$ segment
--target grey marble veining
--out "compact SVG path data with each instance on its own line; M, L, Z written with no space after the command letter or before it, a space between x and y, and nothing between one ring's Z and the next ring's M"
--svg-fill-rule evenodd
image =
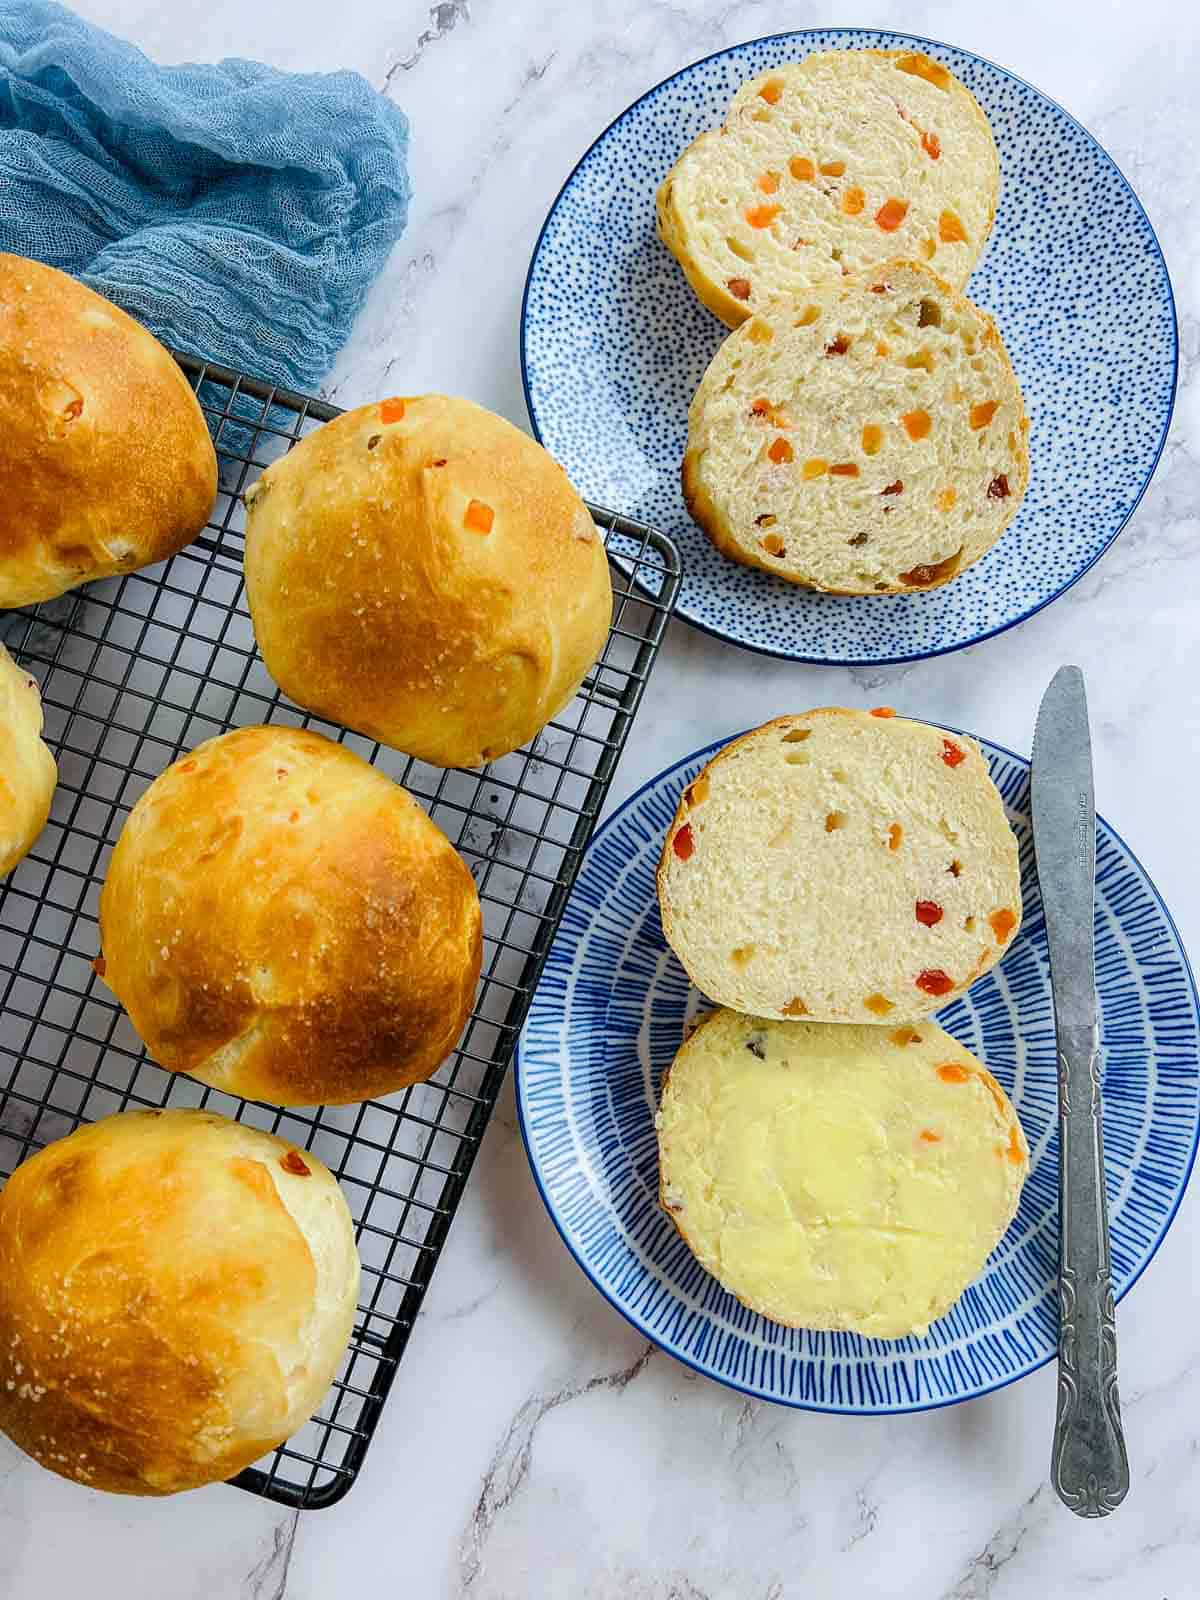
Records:
M1121 1512L1101 1524L1078 1522L1056 1503L1046 1480L1055 1386L1049 1369L972 1404L914 1416L858 1420L789 1412L725 1391L650 1349L584 1281L546 1218L528 1172L506 1089L359 1484L341 1506L303 1519L222 1487L164 1502L119 1502L57 1482L0 1441L0 1593L5 1599L336 1600L352 1595L451 1600L877 1600L1194 1600L1200 1593L1200 1316L1192 1270L1199 1234L1189 1198L1157 1258L1117 1313L1133 1489ZM1200 25L1172 0L1022 0L1001 7L870 0L842 18L806 0L603 0L570 6L510 0L440 3L212 0L198 8L153 0L76 0L77 9L166 60L246 55L298 70L355 67L413 118L412 220L326 387L340 405L424 387L469 395L524 424L516 328L526 264L543 217L575 159L628 101L689 60L757 33L843 21L904 28L971 47L1035 82L1096 132L1139 192L1164 245L1178 300L1184 361L1174 427L1156 478L1130 527L1097 567L1064 598L1016 630L950 658L889 668L825 669L754 658L675 624L614 787L614 803L674 757L755 720L814 704L887 702L979 731L1027 753L1039 694L1059 663L1077 660L1089 676L1098 803L1162 887L1186 941L1200 953L1200 868L1194 799L1200 768L1200 384L1200 171L1189 157L1200 131Z

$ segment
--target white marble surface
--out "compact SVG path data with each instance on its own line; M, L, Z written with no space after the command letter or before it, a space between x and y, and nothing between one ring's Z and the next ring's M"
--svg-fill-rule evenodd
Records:
M145 1596L160 1600L341 1600L349 1595L487 1600L783 1600L868 1595L883 1600L1005 1600L1018 1596L1188 1600L1200 1593L1200 1309L1193 1270L1199 1236L1195 1194L1118 1318L1133 1490L1121 1513L1102 1524L1079 1523L1055 1503L1045 1480L1054 1383L1048 1370L989 1398L939 1413L867 1421L793 1413L746 1401L648 1349L588 1285L556 1239L529 1176L506 1091L359 1484L341 1506L300 1520L223 1486L158 1504L112 1500L54 1480L0 1441L0 1594L8 1600ZM203 0L78 0L78 9L166 61L250 55L295 69L356 67L412 115L415 198L410 226L327 387L342 404L424 386L467 394L525 424L516 346L519 301L527 259L543 215L579 153L627 102L677 67L722 45L777 29L848 21L908 28L975 49L1036 82L1096 132L1138 190L1163 241L1179 302L1185 363L1172 437L1148 497L1118 544L1071 594L1017 630L959 655L909 667L845 672L760 660L675 625L613 795L617 801L668 760L748 722L815 703L890 704L976 729L1027 752L1039 691L1062 660L1079 661L1090 677L1099 801L1166 893L1187 942L1200 955L1200 851L1196 850L1200 655L1197 609L1200 401L1194 380L1200 303L1199 26L1176 0L1045 0L993 6L861 1L844 18L798 0L471 1L427 7L407 0Z

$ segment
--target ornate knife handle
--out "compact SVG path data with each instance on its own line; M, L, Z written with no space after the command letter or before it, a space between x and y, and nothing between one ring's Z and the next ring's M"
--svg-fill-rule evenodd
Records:
M1117 1508L1129 1489L1129 1474L1117 1386L1116 1337L1105 1189L1097 1028L1058 1028L1058 1061L1060 1104L1060 1189L1059 1368L1057 1413L1050 1474L1056 1491L1068 1508L1083 1517L1105 1516Z

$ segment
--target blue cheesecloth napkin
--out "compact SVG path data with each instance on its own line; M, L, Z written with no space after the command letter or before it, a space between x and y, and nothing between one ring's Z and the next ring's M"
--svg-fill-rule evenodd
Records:
M238 58L211 65L157 66L138 50L47 0L0 0L0 250L34 257L81 278L174 347L291 388L312 389L329 370L372 283L405 225L410 194L405 159L409 130L406 117L356 73L292 74Z

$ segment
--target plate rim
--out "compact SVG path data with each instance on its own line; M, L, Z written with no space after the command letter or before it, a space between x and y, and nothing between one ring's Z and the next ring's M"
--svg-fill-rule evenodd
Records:
M1035 1374L1056 1358L1053 1350L1026 1370L1007 1376L970 1394L914 1404L865 1409L768 1394L758 1387L708 1370L683 1352L669 1347L629 1308L619 1302L599 1280L575 1248L546 1189L533 1150L525 1113L523 1048L537 998L536 990L529 1014L513 1048L514 1094L518 1124L528 1165L540 1199L564 1246L589 1283L624 1319L659 1350L709 1380L750 1397L795 1410L862 1418L915 1414L979 1400ZM580 877L589 854L605 833L651 789L679 768L695 760L706 758L754 729L746 729L718 739L671 762L629 795L594 831L585 850ZM1148 887L1175 940L1199 1025L1200 995L1184 941L1156 883L1117 829L1098 812L1097 823L1103 824ZM1115 1298L1118 1305L1133 1290L1157 1254L1172 1227L1191 1182L1200 1146L1200 1117L1198 1113L1183 1177L1156 1239L1138 1269ZM1032 760L1002 744L949 723L927 724L973 739L1030 769Z
M835 32L887 35L963 55L997 72L1040 97L1092 143L1119 178L1147 229L1162 268L1171 320L1172 366L1170 390L1156 449L1143 480L1126 513L1100 547L1066 583L1018 615L966 640L899 655L830 659L828 655L812 656L749 641L686 613L682 593L675 613L680 621L711 637L753 653L803 664L851 668L906 664L933 659L984 643L1025 622L1066 594L1105 556L1136 513L1158 469L1170 431L1178 394L1180 366L1179 316L1172 280L1159 236L1136 190L1104 144L1060 103L1021 75L966 47L900 30L857 25L841 28L805 28L771 33L731 44L690 61L637 96L593 138L564 179L541 224L530 257L521 298L518 335L522 389L526 410L535 439L547 449L534 407L529 377L527 328L532 280L548 228L574 179L597 148L642 103L699 66L747 47Z

